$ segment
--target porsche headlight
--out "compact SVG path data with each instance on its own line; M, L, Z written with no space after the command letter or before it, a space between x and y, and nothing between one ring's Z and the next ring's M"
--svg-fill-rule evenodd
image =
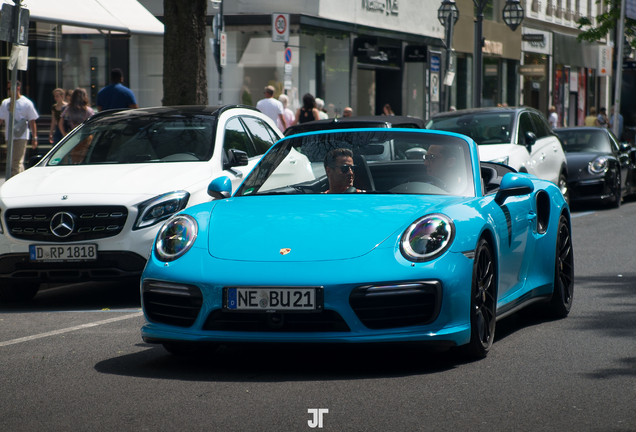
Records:
M441 214L430 214L419 219L409 226L402 236L401 243L401 250L404 257L409 260L419 262L431 260L437 257L447 250L454 238L455 230L452 220L446 216Z
M588 164L588 169L591 174L601 174L607 172L609 164L607 157L600 156L595 159Z
M509 165L509 156L505 156L503 157L497 158L490 161L490 162L503 164L505 165Z
M190 194L186 191L177 191L158 196L146 201L138 205L139 210L137 219L133 227L133 230L149 227L159 222L167 219L176 213L184 209L187 205Z
M173 261L185 254L191 247L196 239L198 232L198 226L196 220L192 217L188 215L178 215L166 222L160 230L155 243L155 252L157 259L164 262Z

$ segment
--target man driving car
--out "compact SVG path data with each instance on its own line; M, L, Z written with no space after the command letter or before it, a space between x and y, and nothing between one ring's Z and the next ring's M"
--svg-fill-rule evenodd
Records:
M329 183L329 189L323 193L344 193L353 187L353 183L355 176L355 169L356 167L353 163L353 151L343 148L339 148L329 151L326 155L324 161L324 165ZM362 192L361 190L355 189L356 192Z

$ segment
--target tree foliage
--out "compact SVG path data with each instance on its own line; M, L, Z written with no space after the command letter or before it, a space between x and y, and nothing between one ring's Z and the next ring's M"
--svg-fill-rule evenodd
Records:
M578 41L586 41L590 42L597 41L606 38L608 34L616 29L620 20L621 4L621 0L605 0L603 13L596 16L595 23L587 17L580 18L577 22L579 30L584 30L577 38ZM626 18L625 29L625 35L629 37L635 36L636 20ZM601 4L601 0L596 0L597 5ZM634 41L630 44L635 47ZM588 28L585 30L582 28Z
M164 29L163 72L163 105L208 105L206 70L206 57L205 46L207 6L208 0L164 0Z

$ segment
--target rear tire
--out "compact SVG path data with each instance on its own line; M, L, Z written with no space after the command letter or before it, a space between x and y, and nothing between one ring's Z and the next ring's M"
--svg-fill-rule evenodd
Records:
M574 267L572 241L568 222L565 216L561 215L559 220L555 256L555 275L553 293L552 298L548 306L548 311L549 315L555 318L564 318L569 314L572 305L574 288Z
M609 206L611 208L619 208L621 204L622 197L621 184L621 175L619 170L616 175L614 187L614 192L613 201L610 201Z
M484 358L488 353L494 340L496 320L496 285L494 256L488 242L482 238L479 242L475 253L472 279L470 313L471 333L470 343L461 347L462 353L467 357L474 359Z
M12 282L0 282L0 302L27 302L33 299L38 292L40 284L38 283L29 282L23 283L11 281Z

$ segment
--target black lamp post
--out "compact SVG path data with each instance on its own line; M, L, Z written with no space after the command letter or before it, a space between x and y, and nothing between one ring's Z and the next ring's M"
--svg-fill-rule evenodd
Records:
M459 12L454 0L444 0L438 10L438 21L445 27L446 33L445 39L446 45L446 73L451 72L453 68L452 63L452 42L454 25L455 25L459 17ZM443 111L448 111L450 104L450 86L444 88L444 102Z
M483 37L483 12L487 4L487 0L473 0L477 10L477 14L475 22L474 55L473 75L474 80L473 99L473 107L478 108L482 106L482 77L483 59L482 50L484 42ZM522 22L525 16L524 11L519 0L507 0L502 12L502 16L505 23L513 32Z

